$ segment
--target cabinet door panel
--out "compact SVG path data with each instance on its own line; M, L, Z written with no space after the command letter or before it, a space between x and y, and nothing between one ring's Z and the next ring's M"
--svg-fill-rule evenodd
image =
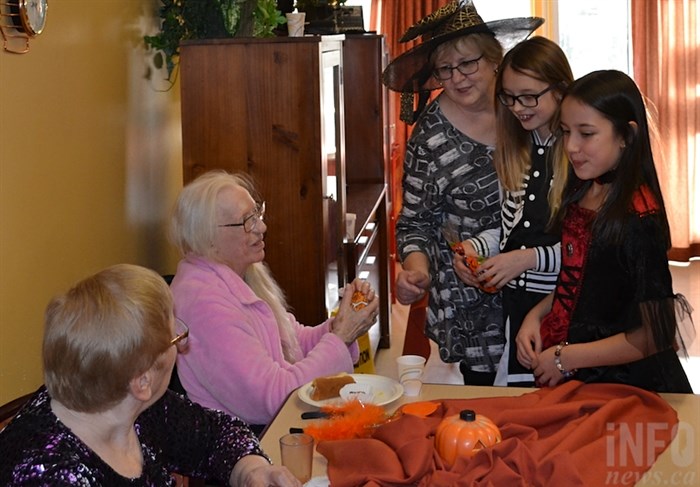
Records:
M358 213L358 230L375 210L379 232L371 245L379 256L379 261L372 271L372 280L382 299L382 337L388 336L388 297L386 279L386 217L382 89L379 81L383 44L381 36L369 36L343 40L343 36L310 36L297 38L237 39L185 41L181 47L180 72L183 142L183 176L185 184L207 170L219 169L250 174L267 206L266 261L285 293L293 312L302 323L313 325L322 322L337 303L337 290L347 282L349 273L357 274L359 262L345 255L345 216L347 211ZM350 186L355 194L354 208L348 208ZM353 148L348 152L346 138L352 129ZM349 82L352 86L352 98L345 98ZM350 124L344 123L348 112L354 121ZM345 162L352 153L352 170Z

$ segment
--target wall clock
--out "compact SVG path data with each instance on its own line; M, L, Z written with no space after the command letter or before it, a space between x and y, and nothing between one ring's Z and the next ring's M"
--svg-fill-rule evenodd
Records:
M6 51L21 54L29 51L29 39L37 36L42 33L45 26L49 0L0 0L0 31L4 40L3 46Z
M19 28L32 37L39 35L43 30L45 25L48 6L48 0L18 0L18 11L20 22Z

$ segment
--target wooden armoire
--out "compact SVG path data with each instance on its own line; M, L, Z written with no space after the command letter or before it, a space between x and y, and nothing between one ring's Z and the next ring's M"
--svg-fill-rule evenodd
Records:
M310 326L323 322L338 302L338 290L357 276L370 280L381 300L378 324L370 333L373 348L390 346L390 298L387 225L389 205L386 188L388 147L385 91L380 81L384 58L383 36L367 34L347 35L185 41L181 46L180 70L184 183L213 168L250 174L266 204L266 260L299 321ZM356 215L355 229L347 228L348 214Z

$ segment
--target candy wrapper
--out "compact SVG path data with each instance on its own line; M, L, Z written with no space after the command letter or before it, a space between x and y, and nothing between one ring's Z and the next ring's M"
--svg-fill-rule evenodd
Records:
M477 256L471 255L467 256L463 246L461 242L450 242L449 244L452 250L456 253L463 257L465 263L470 270L476 274L478 267L487 259L482 256ZM498 291L496 287L483 284L479 287L484 291L490 293L494 293Z
M358 311L362 309L368 305L367 298L361 291L355 291L351 298L351 303L353 310Z

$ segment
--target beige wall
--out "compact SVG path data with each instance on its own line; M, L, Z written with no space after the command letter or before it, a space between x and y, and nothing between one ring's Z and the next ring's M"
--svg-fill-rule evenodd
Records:
M179 86L167 92L157 91L165 85L144 79L148 61L141 39L146 29L153 30L156 0L51 0L45 32L30 42L30 53L19 55L0 51L0 404L36 388L43 382L40 357L43 311L50 298L82 277L120 261L141 264L163 273L173 272L177 258L166 240L164 222L182 182Z

